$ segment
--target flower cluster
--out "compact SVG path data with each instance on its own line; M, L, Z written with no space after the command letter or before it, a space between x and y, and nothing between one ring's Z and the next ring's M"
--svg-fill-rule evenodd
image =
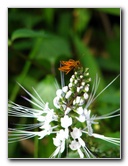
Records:
M36 118L39 123L28 126L24 126L24 130L22 129L9 129L15 134L11 134L12 138L9 139L9 142L13 142L18 140L22 140L37 136L41 139L48 135L53 134L53 143L55 146L55 150L51 156L51 158L60 157L66 150L66 158L70 151L77 152L80 158L96 158L89 149L86 144L86 136L88 136L101 139L117 145L120 143L119 138L106 137L103 135L98 134L93 132L93 124L97 124L99 120L119 116L119 114L114 114L120 110L118 109L108 114L101 116L91 115L91 110L88 108L91 104L99 95L95 95L99 84L99 80L97 76L91 91L90 90L90 83L91 79L89 77L89 72L87 68L84 70L82 67L77 70L74 73L71 77L68 85L61 88L62 89L57 89L55 99L54 97L53 101L55 108L50 110L48 103L44 103L44 102L36 91L37 90L33 89L35 93L36 97L31 94L25 89L20 85L28 94L32 100L28 99L29 98L24 97L24 99L38 107L37 109L25 107L12 102L10 102L9 107L9 116ZM38 131L30 131L33 129L38 127L41 129ZM100 94L103 92L101 90ZM109 85L114 81L113 80Z
M74 72L74 73L71 77L68 86L64 86L62 89L58 89L56 92L56 96L53 101L56 108L61 110L64 111L65 114L67 114L72 110L76 110L74 111L79 112L81 107L81 106L85 104L89 96L88 94L89 88L89 83L91 79L87 77L89 76L88 69L85 69L84 73L82 69L78 72Z

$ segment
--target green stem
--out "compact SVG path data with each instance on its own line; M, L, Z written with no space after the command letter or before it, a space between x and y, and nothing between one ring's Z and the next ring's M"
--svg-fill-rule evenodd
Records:
M34 139L34 158L38 158L38 144L39 142L38 139L37 135Z

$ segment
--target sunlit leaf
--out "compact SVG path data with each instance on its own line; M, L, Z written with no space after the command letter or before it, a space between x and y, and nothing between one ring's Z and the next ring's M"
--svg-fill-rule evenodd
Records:
M39 49L39 51L36 57L36 59L45 59L49 60L53 65L58 57L62 57L63 60L63 56L66 57L70 57L71 54L70 49L68 42L64 39L58 36L52 36L42 41L42 43Z
M56 95L55 79L53 76L49 75L41 81L40 80L39 84L35 87L34 88L38 93L44 102L48 102L49 103L49 107L52 108L54 108L53 104L53 100ZM34 93L33 94L34 96Z
M32 87L34 87L38 84L37 83L36 79L30 76L26 76L28 77L25 77L24 81L22 82L22 86L26 89L31 92L32 91ZM16 78L17 82L20 82L20 76L19 76Z
M42 38L47 37L44 31L36 31L28 29L19 29L15 31L14 31L12 35L11 40L13 41L19 38L29 38L38 37L38 38L42 37L44 37Z

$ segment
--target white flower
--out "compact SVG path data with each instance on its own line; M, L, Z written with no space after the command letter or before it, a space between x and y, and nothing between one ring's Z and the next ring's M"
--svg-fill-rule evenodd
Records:
M57 95L53 100L54 107L55 106L58 110L60 107L59 99L60 101L60 99Z
M43 130L39 132L38 131L38 136L40 136L39 140L40 138L41 140L44 136L49 135L52 133L52 128L50 124L46 124L46 123L39 128L43 129L45 130Z
M41 115L36 115L37 120L41 122L44 122L45 120L45 116Z
M82 114L78 117L75 118L80 122L85 122L85 116L86 115Z
M80 143L75 140L73 140L69 146L72 150L76 150L80 148L81 147Z
M72 118L70 117L67 116L69 115L65 115L62 119L61 117L61 125L63 128L67 128L72 125Z
M84 114L86 118L87 121L90 121L90 116L91 110L87 110L85 107L84 112Z
M75 127L74 129L73 127L73 131L71 133L72 138L75 139L80 138L80 137L82 134L81 130Z
M62 141L66 139L67 137L67 132L66 134L65 130L61 129L61 130L57 132L56 138L53 138L54 142L54 143L55 146L59 146L60 145L60 141Z
M48 111L45 117L45 122L49 122L50 123L52 121L56 121L58 117L55 113L53 109L50 109L52 110Z
M85 122L86 120L86 123L87 127L86 127L88 130L88 134L91 136L93 132L92 125L93 124L94 124L98 123L93 121L95 120L93 116L91 119L90 115L91 111L86 109L86 107L83 111L83 113L81 110L81 115L80 113L79 117L76 117L77 120L81 122Z
M75 127L71 133L72 138L74 139L69 146L72 150L77 150L80 156L81 159L82 157L83 159L84 155L80 148L82 147L83 149L85 146L85 145L84 141L80 138L82 135L82 131L79 129ZM78 141L76 141L77 138Z
M37 120L41 122L45 122L50 123L50 122L55 120L56 121L58 117L55 113L53 109L51 109L48 107L48 103L46 103L44 108L44 112L43 110L42 114L37 113L39 114L34 113L35 117L36 115Z
M61 130L57 132L57 134L55 138L53 138L53 144L57 147L53 154L52 153L52 157L55 157L57 154L62 153L63 153L63 152L65 148L65 139L69 138L68 137L67 132L66 134L65 130L62 130L61 128Z
M79 115L83 114L83 108L82 107L78 107L76 111Z
M75 100L74 98L73 105L77 105L76 104L80 106L84 104L84 100L81 98L83 97L77 96Z

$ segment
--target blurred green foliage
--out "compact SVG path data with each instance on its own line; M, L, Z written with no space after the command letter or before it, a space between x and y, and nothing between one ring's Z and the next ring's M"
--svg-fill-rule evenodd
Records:
M8 11L8 93L9 99L17 103L29 105L19 96L26 95L17 84L16 81L25 87L29 91L33 94L32 87L34 87L38 92L44 101L49 101L51 109L53 105L52 101L56 91L55 82L56 78L60 85L60 75L58 69L60 60L66 60L70 59L79 60L84 67L88 67L90 71L90 75L92 79L92 84L97 73L101 79L98 92L102 90L106 85L120 73L120 8L43 8L9 8ZM97 98L92 107L92 112L98 115L102 115L111 112L120 107L120 79L118 78L106 91ZM33 139L28 143L18 142L8 145L8 158L34 158L34 147ZM119 148L113 145L100 140L94 140L94 145L91 141L88 145L98 157L111 158L120 157ZM109 136L112 136L112 133L116 133L116 136L119 137L120 125L120 118L115 118L113 119L108 119L101 122L96 132L105 134L109 132ZM38 158L48 158L55 149L52 142L52 138L51 136L39 141L38 146L39 147ZM21 122L21 120L9 117L9 126L11 127L14 122ZM72 73L72 72L65 76L65 80L67 83ZM69 157L79 157L74 153L69 153ZM27 118L25 121L30 122Z

